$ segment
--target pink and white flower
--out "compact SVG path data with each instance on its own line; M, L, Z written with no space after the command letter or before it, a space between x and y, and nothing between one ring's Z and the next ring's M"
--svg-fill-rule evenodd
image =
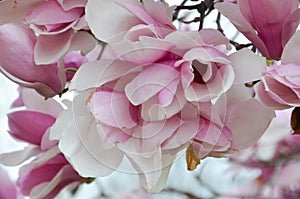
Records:
M25 87L33 88L42 95L46 97L51 97L62 91L64 87L65 83L65 79L59 70L57 64L51 64L39 66L34 62L34 46L36 43L36 37L29 29L12 24L6 24L1 26L0 27L1 36L0 40L0 44L2 47L0 51L0 58L1 72L5 74L9 78L13 81Z
M283 49L286 44L295 32L300 21L300 10L298 7L299 2L296 0L269 0L265 1L255 0L238 0L236 5L230 2L222 3L218 3L214 6L233 23L238 30L242 33L258 48L262 55L269 59L278 59L281 57Z
M45 1L41 3L30 12L25 15L24 19L24 23L29 25L35 32L37 34L57 34L65 32L72 28L76 28L80 20L83 20L84 10L87 0L80 0L75 3L71 3L70 1L48 0L50 1Z
M79 32L75 34L70 38L66 47L61 49L61 44L57 45L55 43L51 43L50 40L44 43L38 41L34 33L28 28L19 26L16 24L7 24L0 26L0 30L1 35L0 43L3 47L0 51L1 52L0 71L10 79L22 86L35 89L37 92L46 97L52 97L62 92L68 79L68 81L74 76L67 73L65 68L69 68L71 59L76 62L76 67L72 64L71 68L79 69L85 58L80 53L86 54L95 47L95 41L89 33ZM49 41L52 45L48 45Z
M59 148L81 176L92 177L105 176L116 170L124 157L128 158L133 167L139 174L141 183L148 191L155 192L160 191L165 183L170 168L178 152L187 147L194 138L200 139L203 143L212 145L211 151L224 153L244 148L254 143L262 134L273 116L273 111L263 106L249 94L234 92L229 101L231 105L225 104L226 96L233 84L241 84L259 79L265 69L265 61L248 50L244 49L228 57L213 45L220 45L228 42L221 34L211 30L196 33L172 32L163 39L143 36L137 41L122 41L113 43L105 54L109 56L99 60L86 63L77 71L71 82L70 88L78 92L73 102L59 118L51 129L51 139L59 140ZM188 98L186 90L191 82L196 81L192 64L196 60L199 73L198 80L205 85L204 89L191 89L199 98ZM244 122L248 120L262 120L252 134L247 131L246 136L240 136L243 130L240 121ZM208 123L203 123L201 116L205 111L198 107L214 107L215 103L220 105L212 112L217 115L210 115L212 109L208 110L206 119ZM228 133L207 131L206 126L211 126L216 122L216 129L225 126L229 128ZM249 73L242 74L250 66L249 59L257 63ZM255 110L261 117L254 117L246 113L251 109ZM201 147L197 150L207 155L207 150L203 151ZM239 114L240 109L245 109L245 114ZM189 77L189 82L184 84L185 77ZM235 107L232 102L239 102ZM190 72L182 73L183 69ZM136 57L141 54L146 56ZM204 158L203 154L198 157ZM220 136L225 137L220 140Z
M273 63L267 70L264 74L262 81L257 84L255 88L257 94L257 98L262 101L265 105L269 106L275 109L284 109L289 108L295 106L299 106L300 102L300 76L299 72L300 64L300 59L295 50L299 48L300 32L297 32L290 40L286 45L283 52L281 61Z

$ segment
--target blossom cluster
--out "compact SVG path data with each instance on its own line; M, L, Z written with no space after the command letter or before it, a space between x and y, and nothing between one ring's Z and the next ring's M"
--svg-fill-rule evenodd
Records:
M30 0L22 1L5 0L0 2L0 70L6 77L20 85L20 97L12 104L13 112L8 114L9 134L16 139L29 144L24 150L0 155L0 163L10 166L19 165L30 158L21 168L17 184L22 194L34 198L52 198L65 188L76 190L81 184L90 182L95 178L107 176L119 168L124 159L128 161L139 177L141 186L149 192L160 192L164 187L172 164L182 150L186 150L186 161L188 170L194 170L204 157L224 157L253 145L264 133L275 116L274 111L300 106L300 58L297 52L300 42L300 32L295 31L300 21L300 11L297 0L239 0L235 2L202 1L194 5L169 6L165 1L145 0L141 1L135 0ZM252 50L227 38L221 28L202 28L204 17L216 8L223 15L251 42ZM201 15L199 31L192 31L189 26L180 26L181 19L176 17L181 10L195 8ZM59 97L68 95L72 97L62 101ZM232 50L232 43L238 50Z

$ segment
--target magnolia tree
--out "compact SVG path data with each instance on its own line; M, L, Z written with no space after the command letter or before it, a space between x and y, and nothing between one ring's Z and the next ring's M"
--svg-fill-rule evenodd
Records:
M138 175L141 188L136 194L125 194L119 198L147 198L147 193L157 193L163 190L171 167L178 155L185 151L187 170L195 170L202 159L209 157L230 157L233 162L252 168L260 168L262 172L252 184L247 193L254 197L298 197L300 190L300 176L287 176L288 172L298 173L300 141L297 135L300 128L299 114L300 94L300 59L298 52L300 45L300 33L296 31L300 20L299 2L295 0L247 0L227 1L209 0L199 1L185 0L172 7L166 1L143 0L1 0L0 5L0 71L8 78L19 85L19 97L12 105L12 110L8 115L9 135L28 144L23 150L0 155L0 162L6 166L20 166L19 175L15 185L7 180L6 173L0 181L7 182L0 192L1 198L13 198L27 196L34 198L53 198L63 190L71 190L74 194L84 184L111 174L117 170ZM205 28L206 20L212 16L216 18L212 28ZM228 196L245 196L246 192L231 191ZM275 142L257 142L260 137L265 135ZM283 122L287 129L272 127L275 122ZM270 154L266 159L257 156L257 151ZM290 110L284 118L278 116L285 109ZM234 25L230 26L223 23L226 18ZM128 163L127 167L120 166L125 159ZM242 166L233 166L234 172ZM274 147L268 150L264 147Z

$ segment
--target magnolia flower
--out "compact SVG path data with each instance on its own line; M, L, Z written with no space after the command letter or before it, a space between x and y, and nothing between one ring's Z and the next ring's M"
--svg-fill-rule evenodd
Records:
M29 145L23 150L0 155L0 162L8 166L15 166L20 164L30 158L35 157L32 161L24 165L20 169L19 176L17 181L17 185L23 195L35 198L52 198L57 195L60 191L66 187L73 189L79 186L79 184L85 181L72 167L60 152L57 147L57 142L51 141L48 139L49 133L48 128L54 123L56 118L63 109L59 103L52 99L44 100L43 97L31 90L23 89L21 92L23 103L27 109L13 112L8 115L9 131L10 135L21 141L28 143Z
M262 55L269 59L278 59L281 57L283 49L286 44L295 32L300 21L300 10L298 7L299 2L296 0L268 0L264 1L256 0L238 0L237 4L229 3L218 3L214 6L233 23L238 30L242 33L258 48Z
M33 50L36 43L36 38L34 34L28 29L14 24L7 24L0 26L0 30L1 34L0 43L2 47L0 51L0 71L13 81L25 87L33 88L42 95L46 97L51 97L62 91L66 82L60 73L57 64L51 64L39 66L35 64L34 59Z
M128 158L140 176L141 184L149 191L156 192L161 190L166 181L169 170L173 161L176 157L177 152L181 150L193 136L197 131L197 118L196 114L189 115L193 109L186 110L186 116L175 116L169 119L155 122L146 122L141 119L139 109L130 104L124 93L101 90L95 92L78 94L75 98L72 105L59 117L54 125L51 129L50 135L51 139L59 139L59 148L63 152L74 167L82 176L89 177L96 177L105 176L117 169L124 156Z
M95 42L91 35L85 32L81 32L82 29L88 29L84 16L85 6L87 2L86 0L82 0L74 2L68 1L63 1L51 0L49 1L45 1L37 6L30 12L25 15L23 21L38 35L36 44L34 48L34 59L36 64L48 64L54 62L63 57L69 52L76 51L80 51L85 54L95 47ZM79 31L78 33L74 33L74 30Z
M269 106L275 109L284 109L289 108L293 106L299 106L300 100L300 86L299 75L300 60L298 55L296 54L295 49L299 48L300 32L296 32L295 34L286 45L283 52L281 62L276 62L272 64L264 74L262 81L255 86L255 90L257 94L257 98L262 101L265 105Z
M52 97L62 92L68 79L68 82L73 76L68 73L65 68L79 68L84 61L84 57L79 53L86 54L95 47L95 41L90 34L83 32L78 32L71 37L66 44L64 42L57 44L57 40L54 44L51 40L44 42L37 41L36 37L29 29L13 24L6 24L1 26L0 27L1 37L0 42L1 46L5 46L5 48L1 48L0 53L1 51L0 71L10 79L22 86L35 89L40 94L46 97ZM71 62L76 61L76 66L74 65L70 66ZM19 46L17 51L15 46ZM65 55L67 56L63 59Z
M99 60L86 63L79 68L71 82L70 89L78 92L73 102L59 118L51 129L51 139L59 140L59 148L79 173L86 177L97 177L107 175L117 169L124 156L128 159L139 175L141 183L149 192L156 192L162 189L166 181L169 170L177 153L188 146L191 140L196 136L204 143L216 144L211 139L218 139L221 134L204 130L209 136L204 135L200 138L201 131L206 125L202 122L197 104L205 103L216 104L221 96L225 96L233 84L240 84L259 79L265 69L265 61L248 50L244 49L230 56L226 55L213 46L229 42L220 34L211 30L188 33L174 32L162 39L150 37L140 37L139 41L122 41L112 44L109 49L110 56ZM273 115L271 110L266 108L251 97L235 107L226 111L234 113L226 118L226 124L231 128L223 152L228 149L237 150L253 144L263 132ZM240 136L241 124L232 118L239 117L239 108L247 109L247 103L255 110L260 109L264 112L259 119L263 120L252 135ZM183 64L186 70L192 71L189 76L192 81L206 81L209 88L212 81L211 90L194 90L201 100L187 98L183 82L186 73L182 72ZM195 60L202 64L197 65L199 73L195 80L191 63ZM249 66L249 59L257 63L248 74L243 73ZM246 114L240 117L241 121L256 120L252 115ZM219 118L224 118L228 112L216 109L215 113L220 113ZM236 93L232 99L240 97L245 95ZM220 122L216 125L224 125L224 119ZM144 54L148 56L136 57L140 54ZM135 47L131 52L131 46ZM207 120L213 119L207 116ZM208 92L212 92L211 97ZM217 61L220 65L216 66ZM235 73L239 75L235 77Z

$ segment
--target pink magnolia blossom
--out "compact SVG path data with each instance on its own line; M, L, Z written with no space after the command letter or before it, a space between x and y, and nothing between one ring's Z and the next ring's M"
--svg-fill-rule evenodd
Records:
M18 26L14 24L8 24L0 26L0 30L1 34L0 43L2 47L0 51L0 60L1 70L7 77L25 87L34 88L38 92L46 97L51 97L63 90L65 82L61 75L57 65L53 64L39 66L35 64L34 59L33 52L34 46L36 43L36 38L34 34L28 29Z
M49 1L45 1L26 14L24 18L24 23L27 25L38 35L36 44L34 48L34 59L37 64L47 64L52 63L65 56L69 52L76 51L80 51L84 54L91 50L95 44L91 35L79 30L88 29L84 15L85 6L87 2L86 0L74 1L51 0ZM74 30L78 31L80 32L74 32Z
M53 0L48 0L50 1L45 1L34 8L31 12L27 13L24 19L25 24L29 24L30 28L31 28L38 34L56 34L64 32L69 29L75 26L79 21L84 14L84 7L87 0L81 0L71 5L66 0L65 2L61 1Z
M177 115L169 119L155 122L145 122L140 118L138 106L135 108L128 100L124 94L116 92L102 90L88 94L83 93L75 96L72 106L60 116L52 128L50 134L52 139L59 139L59 148L67 157L76 170L83 176L96 177L108 175L118 168L124 156L128 158L133 166L139 174L142 185L149 191L154 192L160 191L165 183L170 168L173 161L176 157L176 153L183 148L196 132L197 124L197 117L194 113L194 118L190 115L184 116L189 118L181 118Z
M262 134L273 116L273 111L263 106L249 94L235 92L229 100L231 106L225 104L227 93L234 84L242 85L247 82L259 79L265 69L265 61L246 49L228 56L215 47L229 42L220 33L209 29L198 32L172 32L163 39L144 36L135 41L125 40L111 44L106 52L109 56L99 60L86 63L79 68L71 82L70 88L79 93L66 111L61 114L51 129L51 139L59 140L59 147L80 175L87 177L94 177L105 176L116 170L125 156L139 175L141 183L147 191L157 192L162 189L166 181L169 171L177 153L188 146L195 136L203 141L203 145L212 144L210 151L226 153L231 150L238 150L253 144ZM228 133L223 134L221 130L217 132L207 130L201 118L204 113L208 114L206 118L208 125L216 122L216 129L225 126L229 128ZM203 88L195 89L190 89L192 94L196 93L197 98L188 98L185 90L191 82L203 83ZM252 133L244 130L242 125L249 120L259 122ZM201 107L214 107L215 103L220 105L212 112L217 115L209 115L211 111ZM195 77L193 66L193 61L197 62L197 70L199 74ZM244 73L251 64L250 60L256 63L248 73ZM247 114L250 109L258 113L259 117ZM221 142L214 142L223 135ZM239 110L245 110L245 114L240 114ZM187 75L189 82L184 84ZM233 102L239 102L235 107ZM212 119L219 118L218 122ZM216 149L220 145L222 149Z
M264 74L262 81L258 83L255 87L258 99L259 99L265 104L275 109L283 109L288 108L294 106L299 106L300 102L300 84L299 75L300 60L298 56L294 50L299 48L300 32L296 32L295 34L286 45L284 49L281 62L276 62L272 64Z
M17 193L16 185L12 182L8 174L5 170L4 168L0 167L0 184L1 182L0 191L0 198L3 199L17 199L18 194Z
M300 10L298 7L299 2L296 0L268 0L264 1L256 0L238 0L237 4L229 3L218 3L214 6L233 23L238 30L242 33L258 48L262 55L269 59L277 59L281 57L283 49L286 44L295 32L300 21Z
M152 35L156 37L162 38L166 35L166 31L171 31L176 29L172 24L172 18L173 8L169 7L167 3L153 0L146 0L141 3L139 0L128 0L124 1L114 0L110 1L102 0L91 0L87 2L86 13L86 19L89 26L94 34L99 40L107 42L118 41L124 37L130 38L137 37L140 35ZM98 12L100 8L102 11Z
M21 93L24 105L26 106L27 110L16 111L9 114L9 133L14 137L21 141L30 144L23 150L0 155L0 162L8 166L14 166L22 163L30 158L35 157L32 161L24 165L20 169L19 176L17 182L18 187L23 195L38 198L52 198L57 195L60 191L66 187L73 189L77 187L83 180L68 162L64 156L60 152L57 147L57 142L49 140L49 129L55 121L56 118L63 109L59 103L52 99L44 100L43 97L31 90L23 89Z
M1 54L0 69L3 74L13 81L25 87L33 88L42 95L46 97L52 97L57 94L60 94L65 87L66 81L70 81L74 73L81 65L85 59L85 55L95 47L95 41L90 34L83 32L79 32L71 36L66 45L64 42L56 44L46 38L45 43L37 40L36 36L28 29L14 24L6 24L1 26L0 27L0 31L2 35L0 41L1 45L7 47L1 49ZM70 74L69 68L72 68L73 74ZM17 51L15 46L18 46Z

